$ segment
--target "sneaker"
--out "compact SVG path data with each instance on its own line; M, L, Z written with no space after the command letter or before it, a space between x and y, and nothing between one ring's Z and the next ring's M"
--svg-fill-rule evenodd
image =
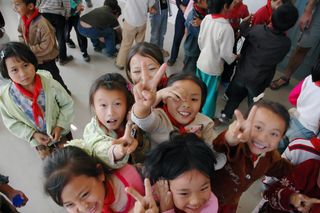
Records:
M229 118L225 115L227 114L221 113L220 117L218 119L222 124L226 124L230 123L230 118Z
M225 92L221 98L223 101L227 102L229 98L228 97L226 93Z
M66 64L73 60L73 57L74 56L70 55L68 56L64 59L61 59L60 57L59 64L62 66Z
M169 57L170 56L169 52L163 49L161 50L164 58Z
M119 70L123 70L124 68L124 66L118 65L116 62L116 60L114 64Z
M74 42L72 41L74 40L69 39L66 43L69 48L76 48L76 46Z
M220 153L215 151L213 151L214 155L215 155L216 161L214 164L215 171L222 169L225 165L227 161L227 158L225 154L224 153Z
M176 61L170 58L167 62L168 67L169 66L173 66L174 65Z
M90 0L86 0L87 7L89 8L93 7L92 1Z
M89 53L83 53L82 58L83 56L84 61L89 62L90 62L91 59L89 55L87 54Z
M103 48L101 52L103 54L111 58L116 58L118 53L119 52L115 52L112 54L108 53L106 49L107 48Z

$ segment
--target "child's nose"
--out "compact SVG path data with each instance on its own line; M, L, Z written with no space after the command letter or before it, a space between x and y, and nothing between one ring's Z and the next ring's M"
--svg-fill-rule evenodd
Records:
M83 201L80 203L79 203L78 207L78 211L79 213L83 213L87 212L89 208L89 204L87 202Z
M199 196L195 195L193 197L192 195L189 202L190 206L192 206L194 208L199 208L201 204L201 200Z

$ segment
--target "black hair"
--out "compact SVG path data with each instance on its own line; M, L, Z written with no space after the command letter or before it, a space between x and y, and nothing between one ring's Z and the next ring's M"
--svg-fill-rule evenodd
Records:
M132 83L133 83L131 78L130 71L131 70L130 65L131 60L134 55L138 54L144 57L151 57L154 59L161 65L165 62L164 61L163 55L161 50L158 46L151 43L145 42L140 42L133 46L130 50L127 57L126 69L126 73L128 80Z
M94 96L98 89L103 88L107 90L116 90L120 91L125 95L126 99L127 108L126 111L128 112L131 108L134 102L134 98L132 94L128 89L128 83L127 81L121 74L117 73L108 73L101 76L97 79L95 81L92 85L90 89L89 96L89 104L91 108L94 104Z
M121 9L119 5L117 0L105 0L104 2L104 6L108 6L111 10L114 15L119 16L121 15Z
M280 117L285 123L285 128L284 135L285 133L289 127L290 123L290 116L287 109L281 104L270 100L261 99L253 104L252 106L256 106L259 108L265 108L271 111ZM247 115L248 115L252 107L248 110Z
M184 80L188 80L192 81L200 87L201 91L201 103L200 110L204 104L206 100L207 94L207 87L205 83L194 74L190 73L182 72L180 72L176 74L170 76L168 80L167 86L171 86L174 82Z
M311 71L312 81L315 82L320 81L320 60L319 58L313 67Z
M34 5L35 7L36 5L37 0L22 0L26 5L30 4L30 3Z
M297 8L289 1L288 1L277 8L272 14L271 22L274 29L280 31L280 32L284 32L288 30L295 25L296 21L297 21L299 16Z
M214 154L207 144L194 133L187 133L181 135L175 131L170 133L170 138L169 140L159 144L157 147L146 154L145 166L147 175L153 183L159 180L159 179L172 180L185 172L195 169L199 171L208 177L212 180L215 170L214 165L216 161Z
M101 163L90 156L84 151L77 147L72 146L68 146L62 149L58 149L46 158L45 157L44 163L43 172L45 180L44 187L45 192L59 205L62 206L63 202L61 198L61 194L65 186L70 182L73 177L78 176L84 175L89 177L93 177L97 178L103 173L107 175L109 174L108 169L104 167ZM98 166L99 163L101 167Z
M18 42L9 42L5 44L4 44L2 49L0 53L1 60L0 63L0 70L2 77L6 79L10 79L8 72L8 70L5 62L7 58L14 57L18 58L24 62L32 64L35 68L35 71L37 71L38 65L37 59L33 52L31 50L26 44Z
M221 13L221 12L223 9L226 4L227 8L229 8L233 1L234 0L208 0L207 5L208 3L208 9L209 13L217 14Z

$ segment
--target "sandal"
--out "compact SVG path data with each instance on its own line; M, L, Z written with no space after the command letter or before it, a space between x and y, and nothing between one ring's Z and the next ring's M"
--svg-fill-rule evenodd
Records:
M286 76L281 76L281 77L271 82L270 87L269 85L270 89L274 90L278 90L280 88L284 86L287 86L289 84L290 78L284 77ZM283 81L283 83L279 82L282 81Z

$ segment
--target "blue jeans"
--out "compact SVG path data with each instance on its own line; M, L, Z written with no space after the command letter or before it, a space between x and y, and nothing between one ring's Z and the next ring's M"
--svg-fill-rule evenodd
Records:
M157 14L151 15L150 14L151 33L150 43L157 45L159 48L163 49L164 38L167 30L168 13L168 9L162 9L164 10L160 10Z
M108 28L100 29L92 27L93 28L86 28L81 26L80 22L79 21L78 27L79 33L84 36L90 38L94 47L97 48L101 48L101 43L99 40L99 38L103 37L105 41L104 46L105 49L108 56L112 56L116 53L115 36L115 30L111 28Z

